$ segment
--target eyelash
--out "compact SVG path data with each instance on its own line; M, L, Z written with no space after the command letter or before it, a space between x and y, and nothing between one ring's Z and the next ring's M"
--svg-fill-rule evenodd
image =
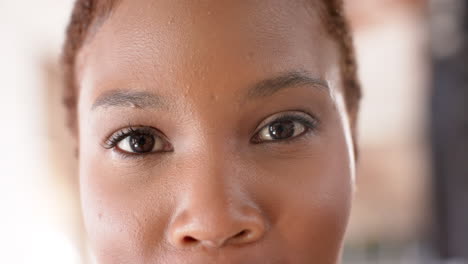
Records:
M292 143L296 140L300 139L303 136L308 134L312 132L316 132L318 128L319 124L319 120L312 115L307 113L303 111L295 111L311 117L307 118L296 114L285 114L278 117L268 122L255 131L254 135L251 140L251 144L283 144ZM278 140L269 141L261 142L255 142L255 137L257 137L259 132L268 126L274 123L278 122L282 122L284 121L292 121L301 123L305 127L305 131L298 135L290 138Z
M104 142L103 147L107 149L111 149L117 146L117 145L120 141L133 134L145 135L149 136L162 137L157 133L155 133L156 129L148 127L142 126L131 126L129 125L128 127L120 130L114 133Z
M285 114L269 121L254 132L254 135L249 142L256 145L261 144L284 144L291 143L305 135L316 131L319 124L319 120L311 115L301 111L297 111L311 118L307 118L296 114ZM271 124L284 121L291 121L298 122L305 127L305 131L298 135L290 138L278 140L255 142L255 139L260 131ZM125 138L135 134L158 137L162 140L166 140L165 137L160 135L157 129L145 126L135 126L129 125L128 127L115 132L109 137L105 141L103 145L104 149L113 149ZM132 154L121 151L118 153L124 158L130 158L141 157L153 153L137 154Z

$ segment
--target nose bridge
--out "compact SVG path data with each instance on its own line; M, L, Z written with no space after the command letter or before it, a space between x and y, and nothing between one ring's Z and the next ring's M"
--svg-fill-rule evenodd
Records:
M180 247L191 247L201 245L207 247L220 247L232 244L244 244L251 243L261 238L266 228L266 222L258 206L250 199L245 187L236 173L235 159L227 150L222 151L213 147L205 147L202 153L197 154L196 160L183 177L186 181L184 191L179 195L178 203L168 230L168 239L173 246Z
M187 171L183 176L188 187L188 191L183 196L187 203L194 204L207 202L203 200L211 201L210 206L213 207L226 205L227 200L231 200L240 195L240 189L242 189L242 183L236 180L237 167L241 161L237 156L234 142L232 142L230 133L219 128L219 124L211 120L200 120L199 128L197 124L196 133L192 134L194 144L190 148L192 149L184 159L187 160L186 164L191 164L183 169ZM218 198L216 202L212 201L213 196ZM215 121L219 118L213 118Z
M231 171L228 168L225 154L221 153L217 156L213 155L198 160L196 167L188 176L188 182L187 190L182 196L183 206L188 213L195 214L199 211L204 210L207 216L216 214L216 217L224 217L235 207L241 204L239 200L242 200L241 184L232 179Z

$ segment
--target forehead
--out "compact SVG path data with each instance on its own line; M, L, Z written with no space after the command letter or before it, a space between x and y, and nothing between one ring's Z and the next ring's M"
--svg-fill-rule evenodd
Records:
M123 80L134 80L150 82L159 87L193 85L203 81L200 85L216 84L223 87L223 81L232 83L232 79L250 81L258 80L263 77L285 71L300 70L311 72L319 78L327 79L327 69L337 64L335 45L328 36L322 23L320 4L315 0L297 0L293 1L273 0L181 0L177 1L169 0L152 1L146 0L121 0L92 37L87 42L78 57L77 72L78 83L81 88L94 87L85 91L93 94L104 92L106 86L113 86L108 82L119 82Z

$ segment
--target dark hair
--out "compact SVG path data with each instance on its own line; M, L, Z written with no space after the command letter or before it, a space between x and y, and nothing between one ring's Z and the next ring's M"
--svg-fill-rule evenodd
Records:
M86 41L90 34L94 34L99 26L105 18L115 6L119 0L76 0L70 22L67 29L62 57L62 61L64 68L65 91L64 102L68 110L68 125L76 134L77 124L77 86L75 76L75 65L77 54ZM355 131L355 126L361 93L359 82L357 78L357 70L353 43L350 29L344 14L343 0L321 0L324 8L324 14L323 19L329 34L338 44L341 54L341 68L345 97L347 108L353 128ZM353 136L356 137L356 132L353 131Z

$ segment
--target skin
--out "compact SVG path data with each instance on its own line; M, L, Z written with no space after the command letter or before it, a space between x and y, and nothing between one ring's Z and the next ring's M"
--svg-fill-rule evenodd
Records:
M243 1L212 0L194 1L169 1L123 0L90 38L79 54L77 72L79 88L79 153L82 208L89 241L99 263L294 263L339 264L343 237L348 220L354 184L354 159L350 128L341 86L338 48L326 33L320 19L320 10L314 1L283 1L279 0ZM126 153L118 146L111 148L105 144L111 135L130 126L155 128L165 140L165 150L142 155ZM288 139L258 142L258 132L271 125L271 119L283 113L303 116L315 122L314 128ZM295 121L295 131L300 131L305 125Z

